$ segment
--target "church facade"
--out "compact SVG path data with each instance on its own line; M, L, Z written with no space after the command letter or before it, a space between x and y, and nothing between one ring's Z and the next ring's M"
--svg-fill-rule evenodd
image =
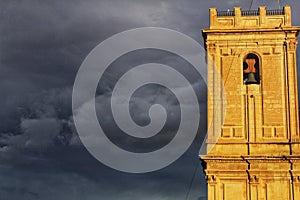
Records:
M291 19L291 9L288 5L281 10L267 10L266 7L261 7L257 10L244 11L239 8L235 8L231 11L218 11L214 8L210 9L210 28L202 30L208 56L208 119L207 154L200 157L202 161L208 184L208 200L300 200L300 141L298 107L298 94L296 60L297 37L300 30L300 27L292 26ZM213 73L213 68L217 69L220 74Z

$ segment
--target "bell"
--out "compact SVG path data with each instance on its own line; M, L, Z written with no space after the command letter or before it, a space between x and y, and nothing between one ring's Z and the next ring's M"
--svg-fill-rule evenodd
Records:
M256 81L255 76L253 72L250 72L248 75L248 80L247 78L246 84L257 83L257 79Z

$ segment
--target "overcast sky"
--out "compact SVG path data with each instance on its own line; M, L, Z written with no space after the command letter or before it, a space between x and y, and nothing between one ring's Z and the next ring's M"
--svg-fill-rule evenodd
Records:
M149 124L147 110L152 103L159 103L165 106L171 117L164 128L165 136L158 137L147 143L141 143L130 138L123 137L115 125L108 110L109 95L116 80L124 70L136 65L153 61L170 65L179 70L183 69L198 93L201 111L201 117L199 132L189 150L178 160L164 169L144 174L130 174L117 171L102 164L91 156L83 146L78 138L73 121L71 105L72 89L76 74L84 59L94 47L112 35L129 29L149 26L169 28L183 33L203 44L201 29L209 27L209 7L215 7L221 11L241 6L243 10L256 9L262 4L271 9L278 9L278 0L254 0L252 6L250 0L143 0L62 0L58 1L48 0L23 0L0 1L0 14L1 18L0 29L0 101L1 105L0 116L0 200L28 200L41 199L86 200L103 199L108 200L129 199L153 200L185 199L187 195L190 200L206 200L206 182L198 156L198 152L206 130L205 107L206 91L201 77L196 75L189 65L177 56L166 52L147 50L137 51L122 57L113 63L97 90L96 107L98 113L108 113L102 123L111 134L110 139L120 146L137 152L160 147L172 138L178 127L179 105L173 94L165 88L156 86L143 88L134 95L131 107L133 119L140 125ZM292 5L293 25L300 25L300 2L296 0L282 0L281 5Z

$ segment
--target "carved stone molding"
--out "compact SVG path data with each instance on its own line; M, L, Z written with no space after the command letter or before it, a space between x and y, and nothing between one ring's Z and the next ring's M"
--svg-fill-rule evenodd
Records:
M216 46L215 42L207 42L207 49L212 53L216 53Z
M216 177L213 175L206 175L207 184L208 183L215 183L216 181Z
M300 183L300 176L292 176L292 181L296 183Z
M255 175L250 175L249 178L249 182L252 183L257 183L258 185L259 181L259 178Z
M287 41L288 50L293 51L295 51L297 46L298 42L297 40L291 40Z

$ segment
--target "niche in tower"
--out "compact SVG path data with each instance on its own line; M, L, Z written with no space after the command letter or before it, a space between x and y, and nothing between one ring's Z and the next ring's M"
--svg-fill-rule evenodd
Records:
M260 67L259 57L256 55L252 53L250 53L246 55L243 61L243 80L244 84L260 84L260 78L259 65Z

